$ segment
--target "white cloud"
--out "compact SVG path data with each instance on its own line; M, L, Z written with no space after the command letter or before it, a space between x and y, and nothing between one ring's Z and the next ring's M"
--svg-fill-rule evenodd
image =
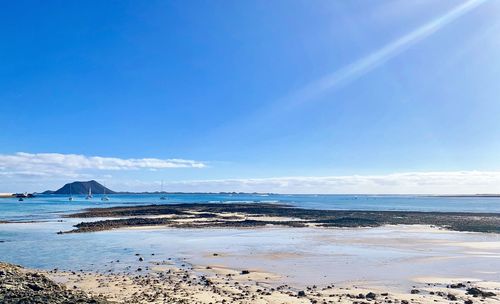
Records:
M494 171L454 171L452 172L414 172L379 175L355 175L312 177L284 177L248 179L229 179L207 180L175 181L164 183L165 190L170 191L201 192L220 192L218 191L293 193L328 194L459 194L500 193L500 172ZM157 191L159 183L135 182L128 182L124 190L128 190L132 188L136 191ZM116 187L120 188L125 186L120 186L120 182L116 182Z
M86 172L97 170L137 170L141 169L154 170L174 168L204 168L205 164L197 161L180 159L134 158L125 159L112 157L88 156L76 154L44 153L39 153L35 154L20 152L11 155L0 154L0 176L36 177L53 176L82 177L87 176Z
M329 194L459 194L500 193L500 171L437 171L435 172L413 172L371 175L307 176L222 179L167 181L163 184L166 191L196 192L255 192ZM110 171L125 170L156 170L172 168L204 168L206 164L194 160L145 158L141 159L127 159L69 154L47 153L34 154L28 153L16 153L11 155L0 154L0 183L4 191L26 191L32 189L38 191L56 187L71 180L95 179L105 180L107 185L118 191L157 191L160 187L160 181L152 182L147 176L142 180L131 180L122 174L118 177L109 176ZM158 176L158 172L153 175Z

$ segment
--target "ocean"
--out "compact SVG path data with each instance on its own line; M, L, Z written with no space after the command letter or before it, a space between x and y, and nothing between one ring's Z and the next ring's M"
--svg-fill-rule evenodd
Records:
M96 195L93 200L85 200L85 196L74 196L73 202L68 201L68 195L42 195L20 202L16 199L0 199L0 221L23 221L52 219L64 213L70 213L87 208L96 207L107 207L123 205L158 204L193 203L220 203L243 202L282 203L302 208L329 210L359 210L384 211L460 212L493 213L500 213L500 197L449 197L427 196L395 195L302 195L266 194L169 194L167 200L160 200L160 195L148 194L119 194L110 196L110 201L104 202L100 200L100 196Z

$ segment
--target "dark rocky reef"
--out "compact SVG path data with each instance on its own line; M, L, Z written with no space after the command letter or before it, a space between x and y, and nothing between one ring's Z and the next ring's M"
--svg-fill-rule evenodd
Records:
M417 224L426 225L432 225L456 231L466 231L500 233L500 214L476 213L428 212L392 211L358 211L336 210L322 210L295 208L288 205L259 203L191 203L185 204L153 205L128 207L92 208L80 213L69 215L69 217L78 218L105 217L118 217L119 219L106 220L93 222L85 222L75 225L76 229L70 232L82 232L97 231L130 226L144 226L165 225L182 228L227 227L239 228L244 227L256 227L268 225L278 225L294 227L303 227L309 225L314 225L322 227L375 227L383 225L413 225ZM262 216L288 218L294 218L294 220L285 220L278 221L246 219L247 216ZM194 217L200 219L195 222L176 222L175 218L187 218ZM225 213L236 213L243 216L240 220L229 217L220 216ZM154 216L173 215L171 217L154 218Z

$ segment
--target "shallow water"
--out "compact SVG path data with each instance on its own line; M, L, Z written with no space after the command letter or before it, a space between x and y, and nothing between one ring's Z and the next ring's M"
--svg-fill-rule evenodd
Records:
M128 229L90 233L56 235L57 231L68 230L81 219L60 219L60 214L77 211L90 206L97 207L132 204L160 203L159 196L142 196L120 195L111 197L111 201L103 203L97 198L92 201L87 201L81 198L68 202L66 197L59 196L40 197L22 202L14 200L0 200L0 220L35 220L39 222L0 224L0 260L35 268L126 272L152 261L161 261L169 258L178 263L191 263L197 265L221 265L238 269L251 269L268 271L282 275L284 281L297 285L306 284L340 283L354 281L403 287L410 286L412 278L424 276L461 277L500 281L500 235L444 231L416 226L407 226L354 229L286 228L242 229ZM309 196L275 196L263 197L255 195L171 195L166 203L221 201L263 201L284 202L308 208L341 209L448 211L498 212L499 200L491 198L457 198L389 197ZM145 257L145 262L138 262L136 252Z
M331 210L363 210L418 211L467 212L477 212L500 213L500 197L447 197L413 196L349 195L273 195L251 194L169 194L167 200L160 200L160 195L121 195L110 195L111 200L103 203L98 195L92 200L85 200L84 196L75 196L73 201L69 202L67 196L51 195L43 195L20 202L16 199L0 199L0 220L32 220L51 219L63 213L69 213L89 207L107 207L119 205L160 204L201 202L206 203L254 202L283 203L304 208Z

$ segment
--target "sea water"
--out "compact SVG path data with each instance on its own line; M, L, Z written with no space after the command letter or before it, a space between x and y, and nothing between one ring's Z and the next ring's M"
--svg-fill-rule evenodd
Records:
M21 202L16 199L0 199L0 221L22 221L52 219L66 213L70 213L87 208L109 207L123 205L171 204L180 203L219 203L244 202L283 203L302 208L307 208L329 210L359 210L382 211L472 212L481 213L500 213L500 197L449 197L427 196L389 195L291 195L269 194L169 194L167 200L160 200L160 195L118 194L109 196L111 201L101 201L98 194L91 200L86 200L84 196L74 196L72 201L68 201L68 197L63 195L40 195L34 198L26 199Z

